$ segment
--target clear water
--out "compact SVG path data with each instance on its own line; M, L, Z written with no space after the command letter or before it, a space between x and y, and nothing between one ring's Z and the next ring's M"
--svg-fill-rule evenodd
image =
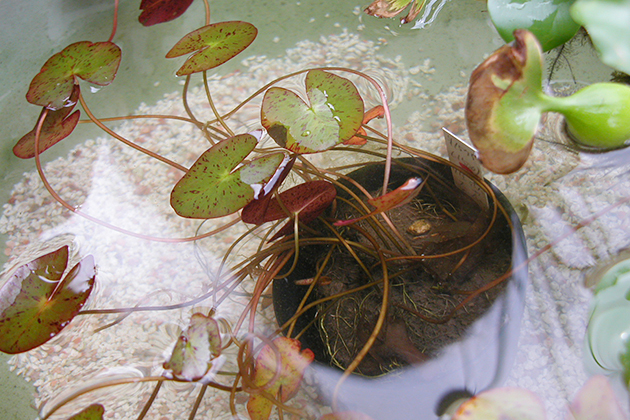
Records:
M462 90L473 68L487 55L503 43L489 23L484 3L476 0L448 1L434 22L421 30L398 26L397 20L378 20L360 13L367 4L354 1L254 1L246 2L224 1L212 2L212 21L245 20L259 27L258 38L242 57L265 55L269 60L284 57L287 49L304 40L319 41L321 36L338 35L345 30L377 45L378 53L407 69L417 85L410 85L394 113L395 123L402 127L401 135L413 140L418 130L440 131L430 123L449 121L443 115L460 111L448 98L462 99ZM581 286L589 269L627 247L630 215L627 204L607 213L591 226L557 244L530 266L530 285L516 365L507 383L529 388L545 399L550 416L562 412L564 402L569 401L587 375L581 367L582 339L590 293ZM14 143L32 127L39 111L23 99L29 83L47 57L73 42L106 40L111 29L111 5L98 1L29 1L16 5L0 4L0 85L0 148L0 203L6 203L11 197L12 186L22 179L24 171L34 170L33 161L21 162L10 153ZM525 226L530 255L546 247L582 220L629 194L627 154L622 151L605 155L577 154L543 141L537 143L533 169L508 177L490 177L514 204ZM122 68L114 84L88 96L88 101L101 117L132 114L141 103L154 104L166 94L182 89L173 74L179 64L178 60L157 60L184 34L204 23L203 3L197 0L185 15L173 22L144 29L137 23L138 1L122 1L117 41L123 50ZM578 80L587 83L609 79L610 70L601 65L592 49L577 45L561 60L553 80ZM1 385L0 410L17 419L33 418L31 386L8 370L4 361L0 368ZM149 370L161 360L160 343L167 345L175 334L166 327L150 330L153 320L135 319L136 325L146 321L145 335L158 338L134 357L144 356ZM100 134L88 125L44 156L45 162L67 156L72 147ZM193 249L176 246L177 258L170 247L157 248L175 263L190 259L190 275L198 277L192 289L205 287L203 275L195 274L197 261ZM129 266L142 264L130 256L110 255L121 260L120 272L110 273L109 277L134 275ZM159 275L153 287L167 289L168 282L189 272ZM221 69L223 75L240 69L239 59ZM124 247L139 249L145 245L127 238ZM143 215L123 206L120 212L127 213L141 221ZM434 135L426 146L439 152ZM127 303L133 306L139 297L130 292ZM91 183L95 195L99 195L97 179ZM107 296L101 295L100 306L107 306ZM127 184L121 183L119 194L125 193ZM95 229L93 238L104 232ZM91 227L82 225L84 235ZM114 167L109 174L120 175ZM0 263L9 257L2 253ZM99 209L97 200L91 209ZM9 237L0 237L2 244Z

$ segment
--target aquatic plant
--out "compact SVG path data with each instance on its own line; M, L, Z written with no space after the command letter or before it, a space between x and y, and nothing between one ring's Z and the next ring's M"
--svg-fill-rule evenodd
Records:
M226 392L233 416L238 414L234 400L237 392L249 393L246 409L252 419L266 420L275 406L282 413L303 414L288 403L300 386L304 370L315 358L310 348L302 349L295 320L312 306L336 300L354 291L332 293L303 305L271 334L263 335L255 331L257 312L264 293L275 279L288 276L296 269L300 253L308 246L328 246L327 255L343 250L367 274L372 288L385 290L374 308L376 322L364 330L359 350L344 368L344 378L356 370L387 328L390 281L400 283L405 271L418 270L443 280L477 260L476 246L488 236L498 219L505 220L507 211L486 183L463 169L424 152L397 144L392 137L391 117L383 88L372 78L356 70L335 67L306 69L274 79L227 113L218 113L208 83L207 71L220 66L246 49L254 41L258 30L246 21L210 22L209 5L206 0L206 24L182 37L166 55L166 59L189 55L176 74L186 79L182 96L187 115L168 117L194 125L211 146L188 168L117 134L93 113L80 89L84 83L109 86L118 74L122 51L116 44L116 18L108 41L75 43L50 57L33 80L25 98L43 109L32 131L23 136L14 147L16 157L33 160L46 189L67 211L122 233L147 240L177 243L195 241L217 234L241 221L252 226L226 251L208 292L189 301L167 307L96 309L81 310L98 280L95 258L87 256L63 277L70 255L66 245L17 267L0 291L0 321L1 351L12 354L26 352L56 337L77 315L120 314L191 307L211 299L213 308L192 313L162 365L163 375L98 380L82 388L70 390L51 403L40 408L40 417L47 420L73 401L100 389L144 382L154 383L154 390L138 416L144 418L165 382L199 384L199 395L188 416L194 418L208 386ZM80 120L77 102L90 121L116 139L182 173L170 192L170 206L178 216L201 221L225 218L240 211L240 217L225 219L225 224L211 232L183 238L153 237L105 222L66 202L47 180L39 155L69 136ZM489 197L488 209L459 207L455 199L449 201L436 195L430 182L445 183L431 168L392 161L393 152L440 162L468 179ZM459 315L467 304L510 278L509 260L500 266L498 276L475 290L451 291L462 299L449 313L426 316L404 305L400 310L431 324L443 324ZM432 222L409 233L401 232L388 215L392 210L422 205L419 194L432 198ZM146 27L171 20L185 12L191 1L142 1L139 21ZM367 191L356 182L345 183L345 170L359 168L375 157L383 162L383 176L378 191ZM217 316L215 310L237 288L247 281L254 286L238 321L232 324ZM200 75L215 119L202 122L187 104L187 94L192 75ZM229 119L255 97L261 96L260 129L244 133L234 132ZM356 154L359 162L340 168L321 168L309 161L312 155L334 149ZM324 259L314 277L295 280L313 296L327 281L328 257ZM382 105L366 111L362 96L352 79L366 81L377 93ZM257 252L233 263L233 249L240 243L257 240ZM390 186L392 166L412 167L414 175L400 185ZM102 419L107 407L101 403L88 406L72 418ZM301 75L306 98L278 83ZM388 133L366 134L368 122L384 116ZM236 348L235 371L221 372L227 349ZM334 212L340 203L353 209L345 219ZM361 418L361 414L333 413L333 418ZM113 328L124 320L124 316L98 329ZM359 233L365 238L355 243L346 233ZM410 240L423 243L423 255L410 244ZM446 261L440 266L423 260ZM506 238L511 241L509 220ZM454 225L457 232L447 232Z
M494 172L504 174L514 172L523 166L529 155L543 113L551 111L562 113L565 118L568 132L577 144L597 149L612 149L624 147L630 138L630 89L627 85L611 83L598 83L590 85L567 97L556 97L545 94L542 87L542 71L543 61L541 47L535 36L527 30L519 29L514 32L515 41L513 45L505 45L497 50L473 71L470 80L466 106L466 120L471 141L479 151L480 159L485 167Z
M501 419L520 420L543 420L547 419L544 406L538 396L528 390L519 388L495 388L481 393L466 401L457 403L453 409L451 420L497 420ZM582 387L567 408L565 420L594 420L598 419L617 420L622 420L626 419L616 398L614 391L606 377L601 374L590 378Z

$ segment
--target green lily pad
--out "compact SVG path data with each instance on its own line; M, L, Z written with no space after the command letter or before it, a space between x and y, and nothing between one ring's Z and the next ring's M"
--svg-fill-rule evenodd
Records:
M68 247L64 246L54 252L47 254L19 267L0 290L0 351L11 354L25 352L43 344L59 333L74 317L82 307L93 289L95 278L95 266L93 257L89 255L73 267L63 280L60 280L68 262Z
M198 29L186 35L174 45L172 49L167 53L166 58L172 58L195 52L186 61L176 74L181 76L212 69L226 62L237 55L249 46L257 35L257 29L250 23L239 21L230 21L211 24Z
M261 109L261 123L271 137L282 147L296 153L312 153L326 150L351 138L360 129L363 118L364 104L354 84L347 79L321 70L308 71L305 83L310 106L292 91L277 87L271 88L265 93Z
M606 64L626 74L630 74L630 0L577 0L570 10L572 18L587 29L589 35L600 55L601 60Z
M284 153L276 153L256 159L238 168L237 167L257 145L258 141L252 134L243 134L227 139L216 144L205 152L199 158L175 186L171 194L171 206L181 217L206 219L221 217L236 212L254 199L255 192L254 187L259 188L271 178L284 158Z
M534 34L540 43L544 51L550 50L568 41L576 34L581 26L571 18L570 7L576 0L488 0L488 10L493 23L501 36L507 43L514 40L513 32L517 29L526 29Z
M465 402L457 410L451 420L502 420L506 419L515 420L546 420L546 416L544 406L539 398L532 392L524 389L518 388L505 387L492 389L479 394Z
M99 404L92 404L80 412L72 416L69 420L103 420L104 409L103 405Z
M71 96L78 77L90 83L102 86L110 84L114 79L121 60L121 50L117 45L111 42L102 42L92 43L88 41L82 41L70 45L50 58L31 82L26 98L31 103L55 110L72 105Z
M283 402L287 401L296 394L301 383L304 371L314 358L313 352L309 349L301 351L301 344L298 340L285 337L277 337L272 341L279 353L281 366L277 366L276 353L272 347L266 345L257 356L252 381L254 386L261 387L264 391ZM251 420L267 420L270 415L273 403L261 394L252 393L247 404L247 409ZM279 375L274 379L277 370Z
M68 106L55 111L49 109L47 115L42 125L39 142L39 153L43 152L65 138L70 135L78 123L80 116L80 111L76 111L69 116L79 96L80 89L78 85L74 85L74 89L70 99L72 106ZM35 157L35 142L37 123L35 128L21 138L13 148L13 154L19 158L26 159ZM43 108L40 118L47 109Z
M221 352L221 340L219 327L217 321L200 313L196 313L191 316L190 324L186 330L181 334L176 343L169 361L163 364L164 368L172 371L174 376L180 379L191 381L199 380L206 374L212 365L212 360L219 356Z

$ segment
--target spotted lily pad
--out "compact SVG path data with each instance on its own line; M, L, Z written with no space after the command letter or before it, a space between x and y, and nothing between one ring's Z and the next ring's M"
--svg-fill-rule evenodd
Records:
M140 7L142 11L138 19L140 23L145 26L149 26L170 21L175 19L182 15L188 8L192 4L193 0L142 0Z
M47 60L45 64L31 82L26 98L31 103L55 110L72 105L71 97L78 78L100 86L105 86L111 83L114 79L121 60L121 50L117 45L111 42L102 42L92 43L88 41L82 41L70 45Z
M104 409L103 405L99 404L92 404L80 412L72 416L69 420L103 420Z
M174 376L180 379L191 381L199 380L206 374L212 365L212 360L219 356L221 352L221 342L219 326L216 320L199 313L194 313L191 318L190 324L186 330L180 335L173 350L170 360L162 365L164 368L172 371Z
M457 410L451 420L502 420L506 419L515 420L546 420L546 416L544 406L539 398L533 393L525 389L506 387L493 389L481 393L463 403Z
M69 115L78 99L79 93L79 86L75 84L73 92L70 98L71 105L55 111L49 110L47 115L42 125L39 142L39 153L43 152L65 138L70 135L78 123L80 115L80 111L76 111ZM21 138L13 148L13 152L18 158L27 159L35 157L35 142L37 123L35 128ZM40 118L47 109L43 108Z
M302 223L307 224L317 218L332 203L336 196L336 188L329 182L321 180L316 180L297 185L279 194L276 200L271 200L268 205L263 209L256 207L245 207L242 213L242 220L247 223L251 223L257 220L260 224L289 217L284 208L287 210L293 218L297 218ZM283 236L292 232L294 224L290 221L274 235L273 239ZM285 208L278 204L280 200Z
M415 18L423 8L427 0L374 0L364 11L369 15L381 18L390 18L399 15L411 2L411 6L407 15L401 19L401 23L404 24L416 19Z
M206 219L221 217L236 212L254 199L255 193L254 186L258 189L264 184L269 181L284 158L284 153L276 153L258 158L244 165L237 167L257 145L258 141L252 134L243 134L221 141L203 153L200 157L174 187L171 194L171 206L181 217Z
M513 32L517 29L526 29L533 33L540 43L544 51L550 50L568 41L576 34L581 26L572 19L569 11L575 0L488 0L488 11L494 25L501 36L507 43L514 40Z
M314 354L309 348L301 351L301 343L297 340L285 337L278 337L272 341L279 353L281 366L277 366L276 353L273 348L267 345L261 350L256 359L252 381L254 386L259 387L267 393L283 402L287 401L297 393L306 367L314 360ZM270 416L273 403L261 394L252 392L247 405L247 409L251 420L267 420ZM272 381L278 369L280 374Z
M172 58L193 53L186 61L176 74L181 76L212 69L226 62L240 53L252 43L257 34L257 29L250 23L239 21L228 21L211 24L198 29L186 35L174 45L172 49L167 53L166 58Z
M346 220L341 220L334 223L337 226L345 226L356 222L379 213L385 212L408 203L420 192L423 184L421 178L410 178L402 185L394 190L387 193L381 196L371 198L367 202L374 207L374 210L367 214L358 218Z
M70 270L63 280L62 278L68 262L68 247L64 246L53 252L45 255L17 268L0 290L0 351L11 354L25 352L41 345L59 333L74 317L82 307L93 289L95 278L95 264L92 256L87 256Z
M305 103L298 95L287 89L275 87L268 89L264 96L261 108L261 123L271 137L282 147L296 153L312 153L326 150L353 137L361 127L364 110L364 104L354 84L347 79L322 70L314 70L307 73L305 84L310 105Z

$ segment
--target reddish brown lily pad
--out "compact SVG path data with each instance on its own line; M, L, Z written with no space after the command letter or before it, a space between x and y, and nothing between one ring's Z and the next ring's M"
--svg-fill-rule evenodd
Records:
M138 19L141 24L145 26L149 26L174 20L183 14L189 7L192 4L193 0L142 0L140 7L142 11Z
M304 371L314 358L313 352L309 349L301 351L301 343L297 340L284 337L279 337L273 340L274 345L279 353L281 366L277 366L276 351L270 346L265 346L257 356L252 381L254 386L259 387L267 393L278 399L282 402L286 402L296 394L301 383ZM254 393L250 395L247 407L251 420L267 420L270 415L273 403L261 394ZM279 368L279 373L274 381L274 377Z
M0 351L11 354L25 352L43 344L58 334L70 322L83 306L93 289L96 271L93 256L87 256L70 270L66 277L61 279L68 262L68 247L64 246L53 252L45 255L17 268L12 275L0 290Z

